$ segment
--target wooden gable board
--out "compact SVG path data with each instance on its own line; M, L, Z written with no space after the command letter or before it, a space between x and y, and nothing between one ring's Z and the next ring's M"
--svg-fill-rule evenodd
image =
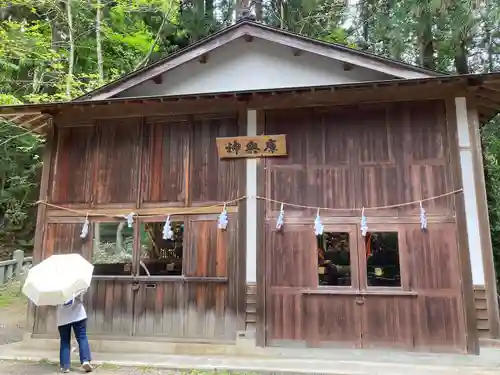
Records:
M128 89L208 53L234 40L247 35L293 48L340 61L349 64L365 68L393 76L397 79L411 79L426 78L442 74L434 72L397 61L370 54L340 45L322 42L253 22L243 21L219 32L191 46L142 69L136 71L77 99L96 100L108 99Z

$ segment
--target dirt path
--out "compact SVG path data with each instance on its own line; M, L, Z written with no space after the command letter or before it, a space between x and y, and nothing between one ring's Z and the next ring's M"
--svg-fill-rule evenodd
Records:
M37 363L19 362L0 361L0 375L47 375L58 374L60 373L57 365L49 363L41 362ZM161 373L157 371L149 371L149 369L127 368L122 368L110 366L104 366L96 369L95 374L108 375L106 374L121 375L138 375L147 374L158 375ZM84 374L80 369L72 369L72 373L77 374Z
M27 306L25 298L20 297L20 288L18 284L13 286L9 286L7 289L3 288L0 292L0 345L21 341L23 336L25 326Z

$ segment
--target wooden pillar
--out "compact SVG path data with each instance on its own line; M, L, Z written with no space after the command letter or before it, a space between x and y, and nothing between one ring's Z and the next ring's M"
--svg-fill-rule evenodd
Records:
M245 263L246 287L245 291L246 299L246 337L253 340L256 334L254 321L256 320L255 307L256 305L251 294L255 289L257 277L257 224L258 220L257 213L257 170L258 160L255 158L247 158L245 161L245 194L247 198L245 202L245 240L246 258ZM245 122L246 126L245 133L246 136L253 136L257 135L257 110L247 109L245 112L246 117Z
M237 269L238 281L237 292L238 332L244 332L245 337L248 337L247 330L247 307L248 303L247 298L246 269L246 245L247 241L246 230L246 207L247 203L244 199L243 201L238 202L238 234L237 257L238 271ZM246 195L246 160L243 158L237 161L239 176L238 196ZM241 106L238 111L238 115L239 135L244 136L247 134L247 111L246 106Z
M246 194L247 198L246 211L246 239L247 237L246 248L247 252L246 259L246 278L247 284L256 283L257 273L257 236L257 199L255 198L258 194L257 189L257 166L258 160L255 158L247 158L246 163ZM257 136L257 110L247 110L247 136Z
M482 148L479 127L479 121L477 109L475 103L468 98L466 103L467 111L467 118L470 141L469 148L471 155L474 176L473 180L476 193L475 196L478 224L478 233L480 245L477 249L482 261L483 274L481 279L474 283L474 285L484 286L486 291L489 330L490 338L500 338L500 322L499 309L497 295L496 276L494 264L487 200L484 171Z
M256 264L256 345L263 348L266 344L267 327L266 316L266 247L265 242L266 234L265 217L266 213L265 208L265 202L259 199L256 203L256 227L255 225ZM255 182L257 195L262 196L266 195L265 177L266 173L266 158L259 158L256 162L256 171ZM261 135L265 133L265 112L262 110L256 112L256 131L257 135Z
M470 262L471 282L475 288L484 288L486 292L487 308L489 328L489 337L494 338L500 337L500 322L497 296L496 279L493 257L485 184L478 115L474 100L463 97L455 97L454 101L455 119L459 153L461 181L462 179L465 223L467 238L467 244L469 251ZM460 214L457 207L457 224L460 225ZM475 321L477 335L477 319ZM469 286L464 284L464 288ZM465 303L470 302L465 299Z
M469 234L470 228L469 224L468 213L470 210L470 205L467 201L466 195L469 194L470 186L465 186L464 181L469 173L462 162L461 147L463 143L463 130L465 118L463 108L459 107L453 97L446 101L446 112L449 144L450 152L449 159L451 167L451 171L450 176L453 189L463 188L464 192L454 197L456 216L458 256L461 278L461 283L463 311L463 325L465 333L465 343L467 352L471 354L479 354L479 346L473 286L472 257L470 250L471 243L474 239Z
M472 277L472 281L474 285L484 285L484 271L481 248L481 240L479 230L479 215L477 203L477 191L475 181L476 172L474 166L474 151L470 133L468 118L466 97L455 98L455 106L460 163L462 178L463 194L465 205L466 218Z
M246 170L245 193L247 197L245 205L245 234L246 264L247 304L247 315L252 321L247 324L247 338L255 338L254 344L258 346L265 346L265 276L264 227L264 202L255 197L265 195L264 184L265 158L249 158L245 160ZM264 112L248 108L246 112L246 136L253 136L264 134Z
M50 173L53 150L56 144L53 127L46 136L46 143L43 151L41 180L40 183L39 200L46 201L49 199L50 191ZM47 206L43 204L39 204L37 210L36 228L35 232L33 254L33 265L35 265L41 261L43 256L43 242L46 225L46 216ZM32 334L34 332L36 319L36 308L32 302L28 302L27 315L26 330L28 334Z

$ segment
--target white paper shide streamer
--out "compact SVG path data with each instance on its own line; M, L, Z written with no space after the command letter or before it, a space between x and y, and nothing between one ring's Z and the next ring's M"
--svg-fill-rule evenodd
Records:
M132 212L129 214L124 216L125 220L126 218L128 228L132 228L134 220L134 216L137 215L133 212Z
M277 219L276 225L276 229L278 230L282 230L283 229L284 221L284 205L282 202L279 215Z
M421 201L420 203L420 219L421 229L423 230L427 230L428 222L425 209L424 210L423 205Z
M168 216L165 222L163 229L163 234L162 238L165 240L171 240L173 237L173 233L171 225L170 216Z
M419 204L420 212L419 219L422 231L427 231L428 227L428 219L426 211L423 206L423 202L455 194L464 190L460 189L438 196L430 197L420 201L416 201L390 206L391 207L396 207ZM298 206L311 209L317 209L317 213L314 222L314 232L317 237L324 233L324 228L320 214L320 210L331 211L338 210L335 208L327 208L304 206ZM288 205L293 206L297 206L292 203L283 202L263 197L255 197L263 200L281 204L280 210L276 220L276 231L282 231L284 227L284 206ZM223 209L218 217L218 229L224 231L228 228L228 220L227 203L224 203ZM172 223L170 219L170 215L168 215L164 223L162 235L164 240L171 240L175 237L172 228ZM100 214L103 216L114 218L125 218L128 228L133 228L134 217L141 217L137 214L132 212L127 215L110 215ZM361 210L360 229L362 237L366 237L369 230L365 213L365 206ZM90 232L89 212L87 212L81 228L80 238L83 239L87 238ZM367 207L366 210L374 210L383 209L389 207ZM245 196L237 199L240 200L250 198ZM63 206L59 208L65 209ZM78 210L74 212L80 213Z
M89 230L89 226L90 224L88 218L88 214L87 214L84 222L82 228L80 236L80 238L84 239L87 237Z
M364 212L366 211L364 210L366 209L362 208L361 221L360 225L361 231L362 236L365 237L368 231L367 219Z
M317 236L322 235L324 230L324 226L322 223L320 215L320 211L318 208L317 213L317 215L314 224L315 235Z
M228 217L226 208L226 204L224 204L223 210L219 216L218 221L218 228L221 230L225 230L227 229L228 221Z

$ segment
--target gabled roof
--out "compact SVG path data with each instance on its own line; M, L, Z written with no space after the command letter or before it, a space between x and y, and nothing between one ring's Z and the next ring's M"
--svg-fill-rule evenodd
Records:
M384 88L417 87L428 90L445 86L449 86L460 91L460 95L470 95L476 102L481 124L486 123L500 112L500 72L483 74L450 75L429 70L337 44L324 42L251 21L244 20L139 70L133 72L92 92L68 102L20 105L0 106L0 118L39 133L46 133L51 127L52 117L63 109L77 108L117 106L123 103L131 105L149 103L162 103L170 101L177 103L188 100L198 99L234 97L239 101L269 95L303 95L307 96L311 93L342 93L353 90L379 89ZM256 90L232 92L220 92L167 96L163 95L135 98L129 97L119 98L115 96L121 92L204 55L242 36L248 41L255 37L289 47L295 51L304 51L343 62L349 65L356 65L383 73L394 79L335 84L331 85L304 87L270 88L263 90Z
M119 93L208 53L234 40L242 37L251 38L257 38L287 46L296 50L304 51L341 61L347 64L364 67L393 76L397 79L413 79L426 78L443 75L443 74L408 64L395 60L389 59L338 44L325 42L248 20L243 20L203 39L150 65L122 77L75 100L98 100L111 98Z

